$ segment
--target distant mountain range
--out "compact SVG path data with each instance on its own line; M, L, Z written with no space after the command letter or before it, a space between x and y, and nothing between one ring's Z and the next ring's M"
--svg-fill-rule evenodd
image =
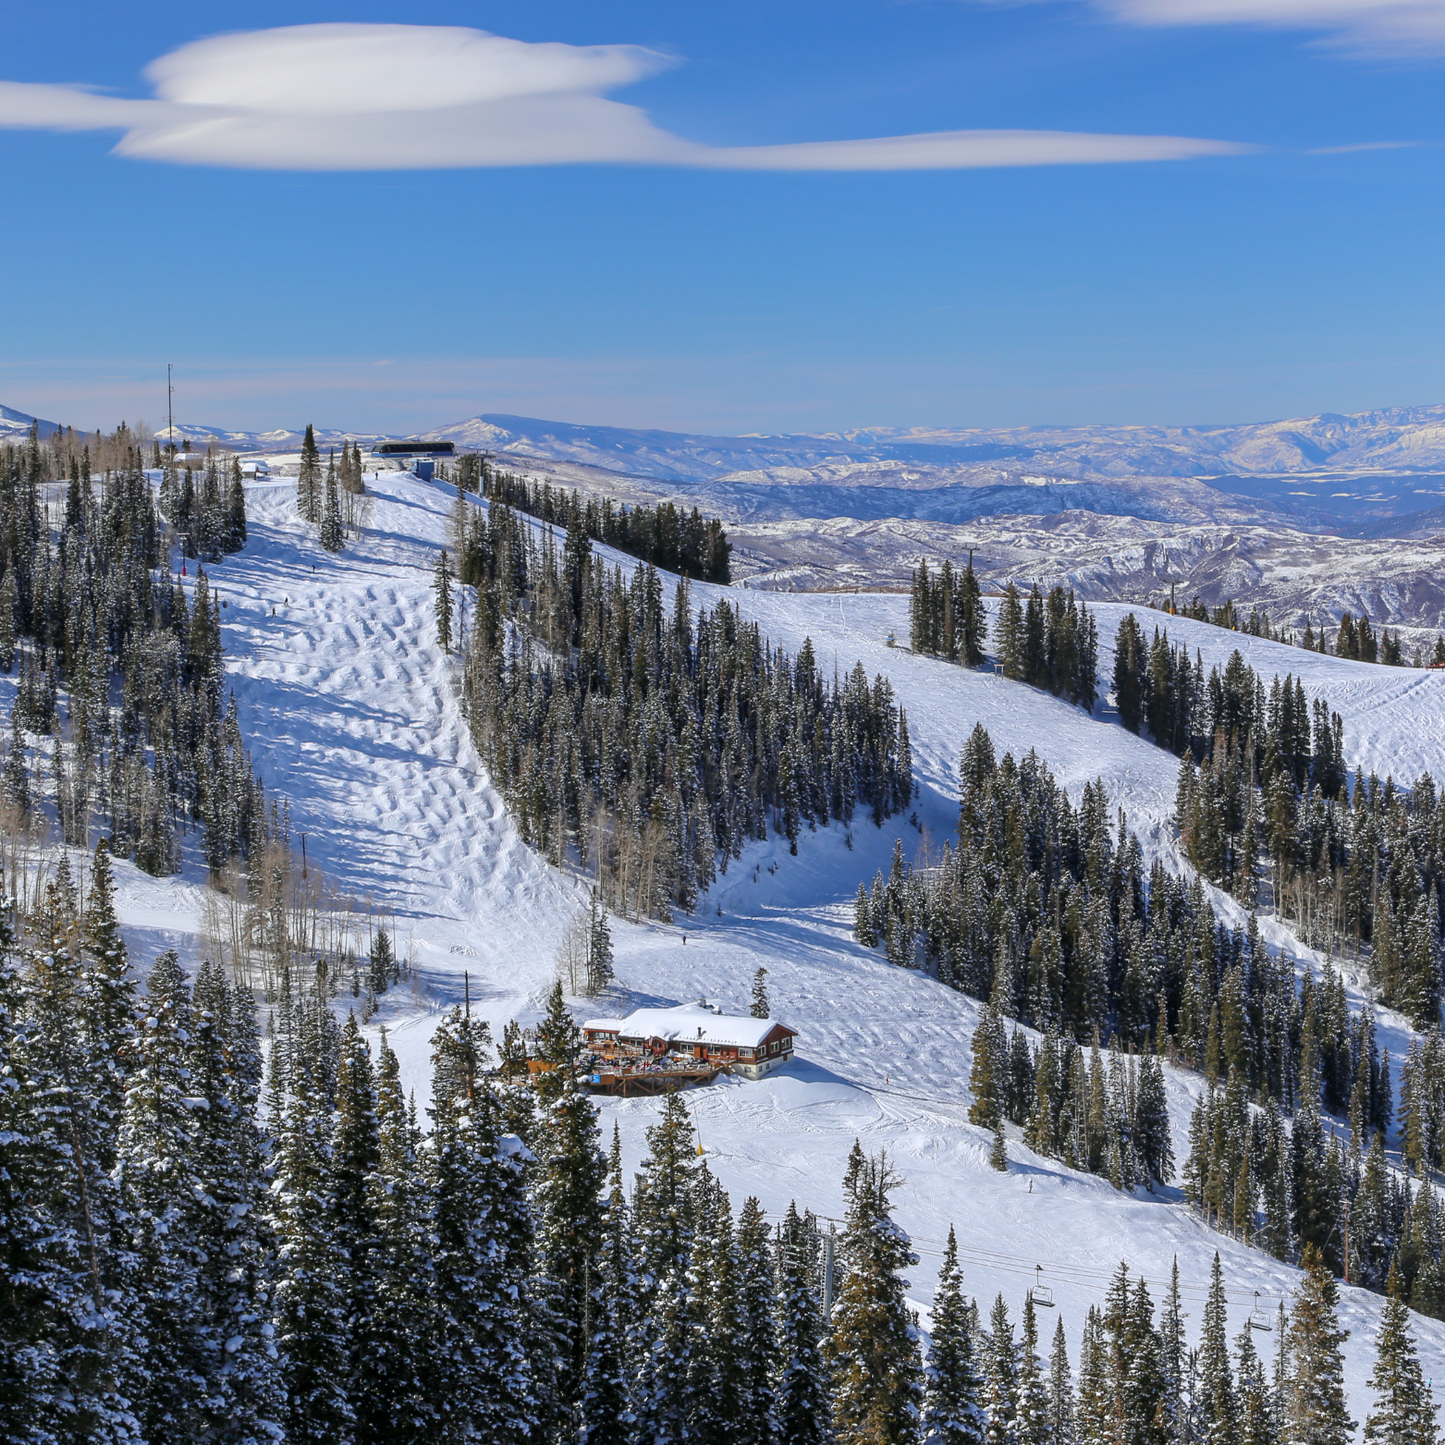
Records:
M37 418L0 404L0 442L22 437L38 422L40 436L48 436L61 428L55 423Z
M577 485L620 494L638 490L670 496L733 522L896 518L959 524L986 517L1084 512L1177 524L1274 525L1379 538L1435 531L1445 499L1445 405L1230 426L1026 428L1014 429L873 428L818 434L723 436L573 424L504 414L483 414L423 434L509 459L521 470L546 470ZM300 448L301 429L250 432L182 424L177 439L248 452L287 452ZM317 429L323 449L351 439L370 445L380 435ZM33 418L0 407L0 435L24 433Z

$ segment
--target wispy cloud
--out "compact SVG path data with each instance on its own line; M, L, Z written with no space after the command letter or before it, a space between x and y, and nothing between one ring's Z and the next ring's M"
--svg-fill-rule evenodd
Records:
M1094 0L1097 7L1118 21L1150 26L1236 25L1323 32L1323 42L1358 53L1384 56L1415 57L1445 53L1445 0Z
M528 43L462 27L318 23L220 36L181 46L148 67L154 99L121 99L74 86L0 82L0 125L58 130L119 129L118 154L157 161L256 169L329 170L424 169L586 163L623 163L727 169L814 171L882 171L1149 161L1236 154L1251 148L1234 143L1181 137L974 129L877 138L729 148L699 145L657 127L640 108L605 98L605 92L656 74L674 58L639 46Z

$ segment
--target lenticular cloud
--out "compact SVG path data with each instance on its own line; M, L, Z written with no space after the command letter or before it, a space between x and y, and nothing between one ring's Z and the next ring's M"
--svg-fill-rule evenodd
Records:
M148 67L154 100L109 98L75 86L0 82L0 125L63 130L120 129L117 154L156 161L260 169L331 170L456 168L581 163L621 163L757 170L906 170L1163 160L1236 153L1246 147L1210 140L1065 132L966 130L866 139L730 148L702 146L657 128L640 108L605 98L604 92L642 79L672 64L671 57L639 46L527 43L463 27L320 23L214 37L182 46Z

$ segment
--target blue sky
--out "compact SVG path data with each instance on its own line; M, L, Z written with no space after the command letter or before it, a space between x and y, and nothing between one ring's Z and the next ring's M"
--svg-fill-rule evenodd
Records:
M969 4L964 0L734 0L724 7L670 3L240 4L108 6L58 2L11 11L0 75L0 165L6 178L0 402L85 427L160 414L165 362L176 362L181 417L238 428L317 423L403 432L496 410L588 422L738 432L878 426L1228 421L1445 401L1441 251L1445 0L1386 6L1305 0L1096 0L1092 3ZM464 27L523 43L510 49L444 32L386 32L384 82L348 96L349 54L248 33L336 23ZM1029 159L1158 151L1178 158L993 166L990 137L942 138L938 168L911 169L913 152L831 149L822 165L806 143L993 130L1067 133L1019 141ZM506 88L516 67L541 75L531 100L438 115L436 96L472 75L453 52ZM251 106L259 83L266 120L221 143L188 106ZM395 170L362 170L374 133L399 146ZM206 36L234 37L184 54L147 80L147 66ZM541 149L550 164L499 164Z

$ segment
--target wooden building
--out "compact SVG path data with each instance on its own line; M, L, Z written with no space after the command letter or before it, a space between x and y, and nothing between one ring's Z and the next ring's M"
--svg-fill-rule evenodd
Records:
M759 1019L748 1016L727 1015L704 1000L671 1008L638 1010L624 1018L600 1018L586 1021L581 1028L588 1047L606 1059L688 1058L757 1080L792 1058L796 1030L774 1018Z

